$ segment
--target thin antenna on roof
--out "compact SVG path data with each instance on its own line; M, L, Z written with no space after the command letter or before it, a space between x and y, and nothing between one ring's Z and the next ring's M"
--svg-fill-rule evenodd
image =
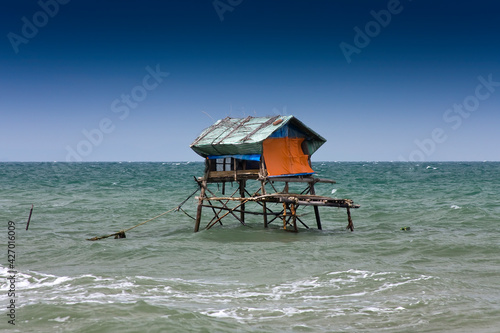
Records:
M202 110L201 112L205 114L210 118L213 120L211 121L215 121L213 117L211 116L206 112Z
M285 106L287 105L283 106L283 110L281 111L275 107L274 106L272 110L273 114L277 115L281 115L286 116L287 114L287 106Z

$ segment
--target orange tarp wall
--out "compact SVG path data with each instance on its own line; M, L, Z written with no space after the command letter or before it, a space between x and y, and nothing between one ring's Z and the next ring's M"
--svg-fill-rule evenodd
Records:
M263 141L263 153L267 170L269 176L274 176L294 174L313 173L314 172L309 165L308 160L308 155L304 154L301 145L305 138L291 138L285 137L283 138L269 138Z

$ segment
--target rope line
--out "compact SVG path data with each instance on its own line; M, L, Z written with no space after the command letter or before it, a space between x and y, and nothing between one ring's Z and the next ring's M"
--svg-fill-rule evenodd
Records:
M178 211L180 210L190 217L181 207L196 193L197 193L199 189L196 189L193 193L186 198L182 203L175 207L165 212L147 220L138 224L127 229L121 230L115 233L103 236L98 236L91 238L85 240L91 241L95 241L115 236L115 239L122 238L126 238L125 233L135 228L145 224L160 217L169 213L173 211Z

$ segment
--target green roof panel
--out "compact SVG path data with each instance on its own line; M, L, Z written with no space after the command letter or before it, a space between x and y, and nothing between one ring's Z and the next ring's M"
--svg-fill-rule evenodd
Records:
M309 152L312 155L326 140L305 125L293 116L256 117L236 118L227 117L218 121L203 131L190 146L196 153L204 157L212 155L256 154L262 154L262 142L278 130L289 123L299 130L303 134L307 141Z

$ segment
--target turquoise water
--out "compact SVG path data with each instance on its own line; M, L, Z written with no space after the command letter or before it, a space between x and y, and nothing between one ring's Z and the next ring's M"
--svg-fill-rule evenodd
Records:
M346 210L320 208L324 231L316 231L312 209L305 207L303 220L313 228L294 233L281 230L278 221L264 230L260 216L247 216L247 228L232 218L223 219L224 225L193 234L194 221L181 212L173 212L127 232L127 239L106 239L90 243L86 238L113 233L135 225L175 207L197 188L192 175L201 176L204 165L197 163L0 163L1 268L0 330L12 332L371 332L498 332L500 325L500 163L312 163L319 176L336 180L337 184L317 184L317 194L352 199L362 207L352 211L355 232L346 231ZM8 221L16 221L15 238L15 326L8 323L9 302ZM183 205L187 212L194 215L196 201L194 196ZM31 204L35 205L28 232L25 228ZM210 212L205 208L205 225Z

